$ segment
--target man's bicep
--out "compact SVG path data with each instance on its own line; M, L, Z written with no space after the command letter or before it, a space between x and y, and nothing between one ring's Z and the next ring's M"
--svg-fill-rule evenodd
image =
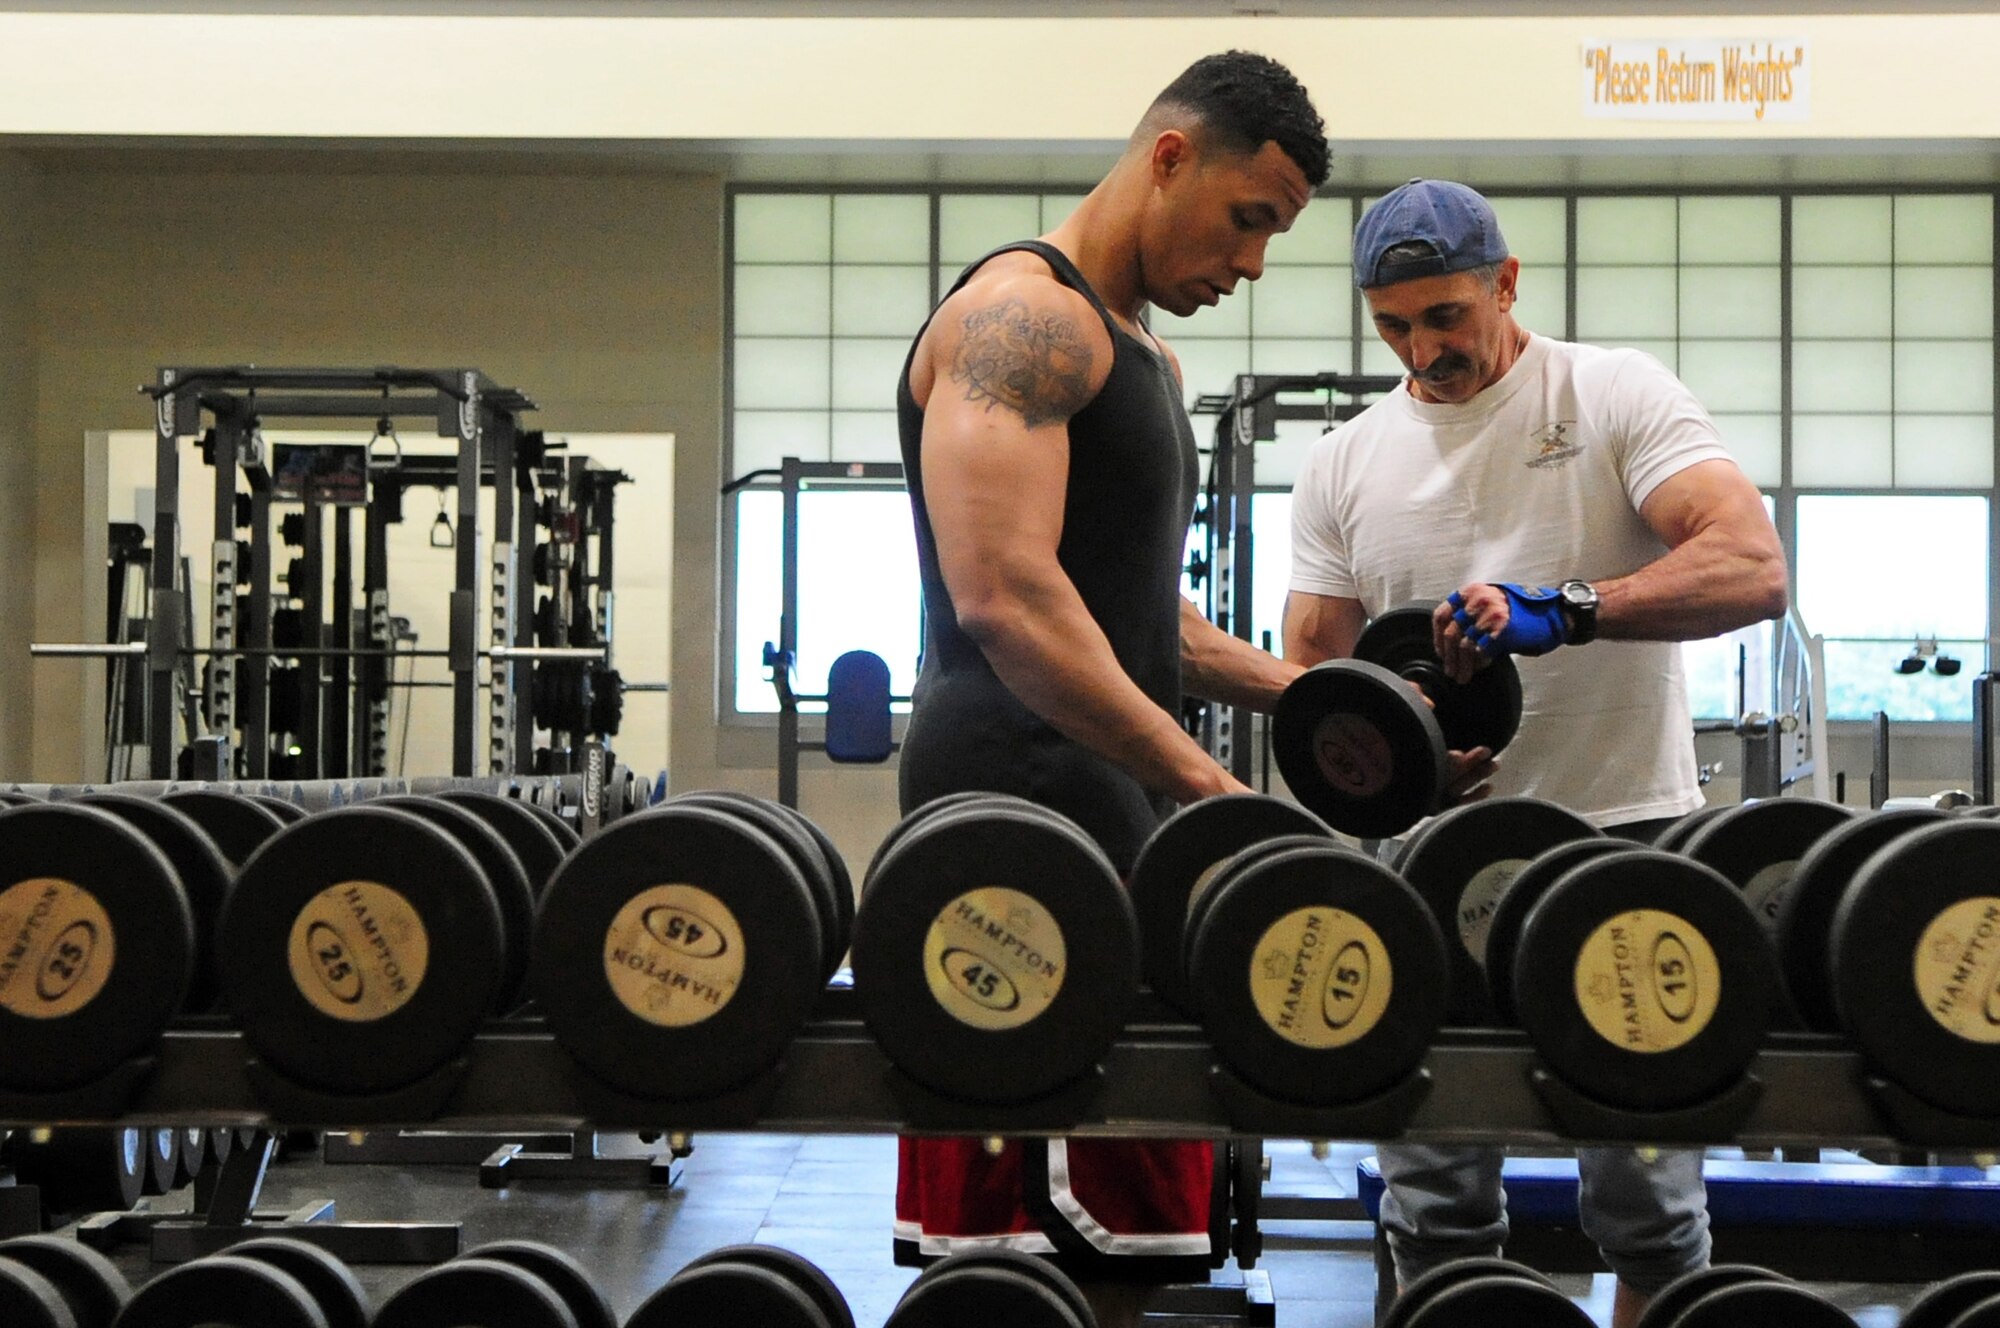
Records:
M1705 529L1720 526L1746 541L1778 547L1776 534L1759 492L1733 461L1716 459L1695 463L1662 480L1640 505L1640 516L1668 548L1675 548Z
M1293 590L1287 596L1284 615L1284 655L1288 661L1308 667L1328 659L1349 657L1367 620L1365 611L1359 600L1321 595Z
M940 382L926 411L922 444L923 492L947 585L961 604L977 598L1023 559L1052 555L1061 538L1068 469L1068 430L1061 424L1029 429L1014 412L991 408L951 390L949 383Z

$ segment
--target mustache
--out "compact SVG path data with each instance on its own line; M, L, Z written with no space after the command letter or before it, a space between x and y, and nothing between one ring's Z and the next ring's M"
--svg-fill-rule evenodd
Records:
M1463 356L1453 355L1438 358L1424 371L1413 371L1411 376L1421 381L1434 382L1448 378L1469 367L1469 361Z

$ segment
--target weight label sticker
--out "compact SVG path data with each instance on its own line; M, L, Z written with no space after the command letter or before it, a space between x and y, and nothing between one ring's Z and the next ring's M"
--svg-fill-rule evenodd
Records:
M319 1012L346 1022L370 1022L390 1016L410 1002L420 989L428 966L429 936L419 915L402 894L380 883L348 880L316 894L296 918L291 929L288 952L291 977L299 993Z
M1493 861L1474 875L1461 893L1457 908L1456 923L1461 943L1477 962L1483 964L1493 916L1498 903L1521 870L1528 865L1528 859L1512 858Z
M1336 712L1324 716L1315 727L1311 746L1320 774L1338 794L1364 799L1381 794L1391 783L1395 774L1395 758L1390 744L1378 727L1360 715Z
M1742 893L1767 928L1776 926L1776 920L1797 870L1799 860L1793 859L1770 864L1757 872L1743 887Z
M616 916L606 936L604 961L607 980L620 1002L637 1017L660 1027L691 1027L716 1015L727 1006L739 988L748 957L742 928L723 900L694 884L672 883L652 887L632 896Z
M1969 1042L1991 1045L2000 1044L2000 898L1982 896L1961 900L1937 915L1921 935L1914 955L1914 977L1918 996L1933 1019L1950 1033Z
M1721 998L1720 968L1711 944L1689 922L1668 912L1642 909L1619 914L1596 929L1582 946L1575 969L1575 998L1589 1025L1607 1041L1624 1050L1648 1055L1676 1050L1697 1038L1713 1019Z
M88 1005L106 986L116 959L115 939L108 914L93 894L71 882L54 878L35 878L15 883L0 893L0 1008L24 1018L51 1019L68 1016Z
M952 1018L983 1031L1007 1031L1027 1025L1045 1013L1058 997L1066 972L1066 939L1052 915L1037 899L1025 893L1000 886L973 890L951 901L936 917L927 932L922 955L926 980L934 999Z
M1377 933L1362 918L1342 910L1320 907L1295 910L1276 921L1260 938L1252 958L1249 979L1253 1002L1267 1025L1283 1039L1309 1049L1333 1049L1356 1043L1374 1030L1386 1010L1393 990L1393 973L1388 953Z

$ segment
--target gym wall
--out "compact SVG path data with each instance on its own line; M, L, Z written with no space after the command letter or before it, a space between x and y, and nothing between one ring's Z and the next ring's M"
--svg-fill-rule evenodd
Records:
M26 565L36 501L31 434L33 425L33 303L29 271L32 171L17 154L0 150L0 557L14 570ZM28 691L31 668L27 651L33 628L33 580L17 572L0 578L0 763L9 769L26 770L31 720Z

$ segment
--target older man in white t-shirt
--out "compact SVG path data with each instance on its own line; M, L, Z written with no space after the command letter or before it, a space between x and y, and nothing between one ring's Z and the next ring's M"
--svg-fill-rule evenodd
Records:
M1369 617L1412 602L1432 602L1439 654L1461 679L1495 654L1521 655L1524 721L1491 782L1495 792L1538 795L1580 812L1609 832L1642 838L1702 804L1677 641L1712 636L1785 611L1786 576L1782 552L1756 489L1736 467L1700 402L1654 357L1550 340L1523 329L1511 316L1520 272L1486 200L1465 185L1417 179L1390 193L1367 212L1355 234L1354 269L1378 332L1410 372L1401 387L1317 443L1294 490L1294 562L1283 630L1287 660L1304 665L1348 655ZM1582 1222L1619 1278L1613 1328L1627 1328L1664 1283L1707 1262L1709 1243L1699 1152L1582 1149ZM1498 1150L1396 1146L1379 1150L1388 1190L1382 1209L1401 1284L1452 1258L1498 1251L1506 1230Z

